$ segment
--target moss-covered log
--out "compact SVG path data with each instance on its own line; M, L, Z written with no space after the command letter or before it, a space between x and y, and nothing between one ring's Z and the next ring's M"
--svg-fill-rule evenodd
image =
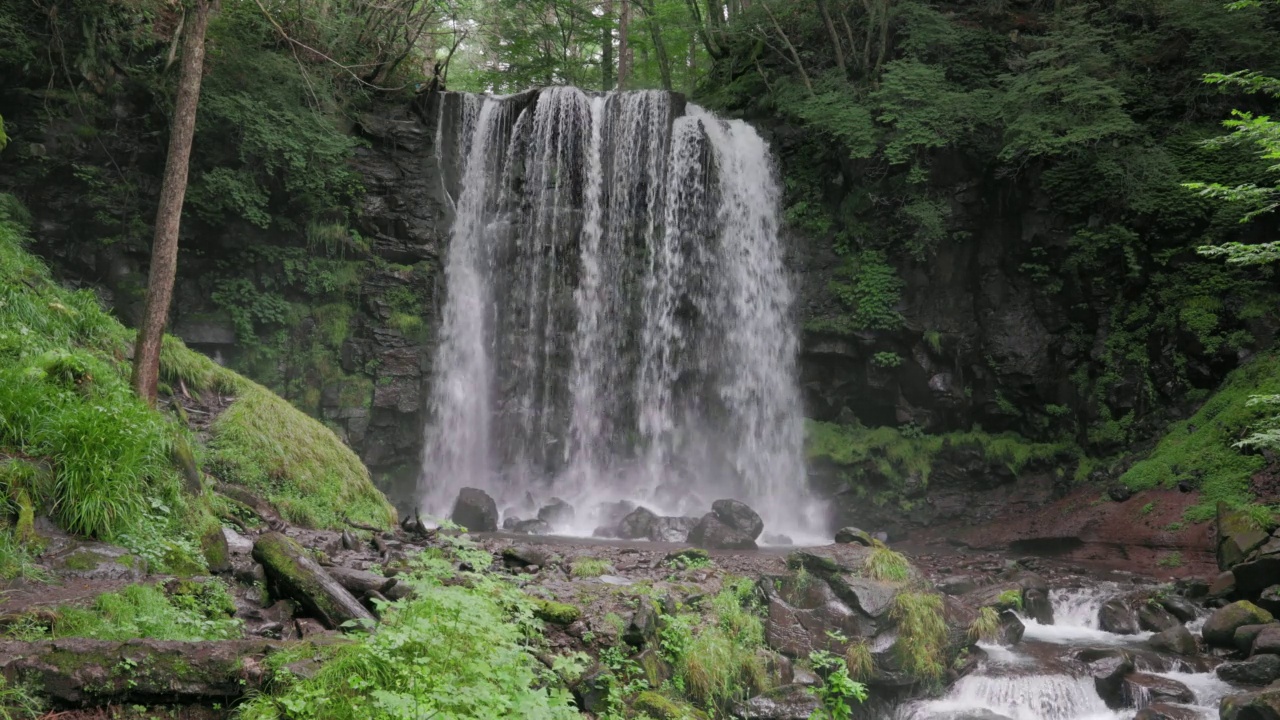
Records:
M269 532L259 537L254 546L253 557L264 567L275 594L293 598L328 627L334 629L351 620L374 621L374 617L349 591L314 560L301 545L281 533Z
M264 657L296 643L265 640L243 640L196 642L146 640L110 641L80 638L32 642L0 641L0 675L10 680L32 683L56 703L83 707L124 702L148 703L232 701L261 686L270 679Z

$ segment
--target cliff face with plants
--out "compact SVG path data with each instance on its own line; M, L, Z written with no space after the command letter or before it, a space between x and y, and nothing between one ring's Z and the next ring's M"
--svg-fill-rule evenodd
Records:
M656 2L637 12L628 36L600 16L549 44L511 9L476 18L478 34L455 50L452 88L508 88L550 81L667 85L719 110L748 118L768 133L785 183L789 244L804 329L802 375L819 479L836 491L855 479L894 515L937 517L927 469L946 457L954 471L933 475L962 496L982 482L1008 488L1031 476L1052 494L1088 478L1120 478L1130 453L1148 448L1168 422L1186 417L1233 370L1273 342L1277 288L1269 272L1198 257L1200 245L1268 236L1275 221L1238 222L1246 210L1205 198L1181 185L1190 180L1239 184L1265 179L1268 165L1247 148L1210 144L1233 107L1265 111L1259 100L1205 85L1204 73L1245 69L1274 73L1280 65L1277 10L1269 4L1233 11L1197 1L1092 3L871 1L804 4L765 1L687 17L685 3ZM254 7L231 4L214 22L173 317L174 333L271 387L339 432L388 487L408 487L416 474L439 269L450 216L433 157L437 135L427 90L435 81L406 69L367 81L325 59L352 52L351 39L304 13L276 19L317 53L301 53ZM35 215L36 247L66 278L103 289L119 315L131 322L140 302L171 81L164 68L176 18L145 3L69 4L60 15L5 8L0 27L22 29L31 40L0 51L7 135L0 186L19 195ZM590 51L602 30L619 39L619 61ZM443 15L433 19L436 48L449 49ZM1158 482L1204 481L1179 466ZM1212 430L1225 444L1251 421Z

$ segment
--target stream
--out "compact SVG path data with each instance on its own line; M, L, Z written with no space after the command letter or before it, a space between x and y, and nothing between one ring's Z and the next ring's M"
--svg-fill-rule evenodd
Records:
M1025 631L1022 642L1012 647L980 643L986 657L974 672L962 678L942 698L906 704L898 712L894 720L1128 720L1151 701L1140 695L1133 700L1137 707L1111 710L1101 698L1087 669L1071 657L1073 651L1084 648L1120 647L1134 650L1136 670L1180 682L1195 694L1194 704L1171 706L1183 708L1202 718L1217 718L1220 698L1241 691L1203 670L1206 664L1166 653L1155 654L1145 642L1153 634L1119 635L1099 629L1099 609L1106 600L1125 591L1115 583L1100 583L1083 588L1055 589L1049 594L1054 608L1054 623L1046 626L1024 616ZM1203 616L1186 625L1196 635L1204 620Z

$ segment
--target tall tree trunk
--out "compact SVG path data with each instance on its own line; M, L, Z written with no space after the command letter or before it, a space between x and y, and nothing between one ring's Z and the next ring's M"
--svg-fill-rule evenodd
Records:
M669 92L673 90L673 82L670 56L667 50L656 15L656 7L651 0L647 4L641 0L638 3L645 14L645 23L648 28L660 72L663 89Z
M614 81L614 57L613 36L614 0L603 0L603 28L601 41L602 53L602 90L608 91L613 89Z
M619 24L619 49L618 66L617 87L620 91L625 89L628 81L631 68L631 50L628 37L631 14L631 0L622 0Z
M817 3L822 16L834 49L837 65L843 77L847 79L848 75L846 62L840 36L837 32L829 9L826 0L818 0Z
M188 182L189 160L194 136L205 54L204 41L210 17L218 0L194 0L188 6L177 94L168 152L156 220L143 322L137 333L133 372L133 385L137 393L152 406L156 403L161 345L175 281L180 222Z

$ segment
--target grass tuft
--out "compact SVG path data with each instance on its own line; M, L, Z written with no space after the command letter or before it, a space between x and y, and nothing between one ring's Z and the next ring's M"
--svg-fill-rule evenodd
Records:
M582 579L600 577L613 571L611 564L606 560L590 557L576 558L570 565L570 577Z
M969 639L973 642L994 642L999 638L1001 626L999 613L994 607L984 607L979 610L978 615L970 625L968 629Z
M131 585L117 592L100 594L89 608L69 606L57 608L52 626L47 628L30 623L18 623L18 634L23 639L82 637L106 640L126 640L136 638L187 641L230 639L241 637L241 623L229 616L235 607L226 588L217 579L203 583L182 583L196 587L185 589L181 586L173 595L166 594L163 588L151 585Z
M856 681L866 681L874 675L874 660L871 648L864 640L848 645L845 655L846 665L850 678Z
M943 602L940 595L922 592L906 592L898 595L890 611L891 617L896 623L899 634L894 646L898 661L906 672L921 681L934 682L941 679L946 669L944 659L947 642L947 629L943 613Z
M874 547L864 563L864 570L867 576L875 580L893 582L904 582L910 577L910 566L905 556L886 547L880 547Z

